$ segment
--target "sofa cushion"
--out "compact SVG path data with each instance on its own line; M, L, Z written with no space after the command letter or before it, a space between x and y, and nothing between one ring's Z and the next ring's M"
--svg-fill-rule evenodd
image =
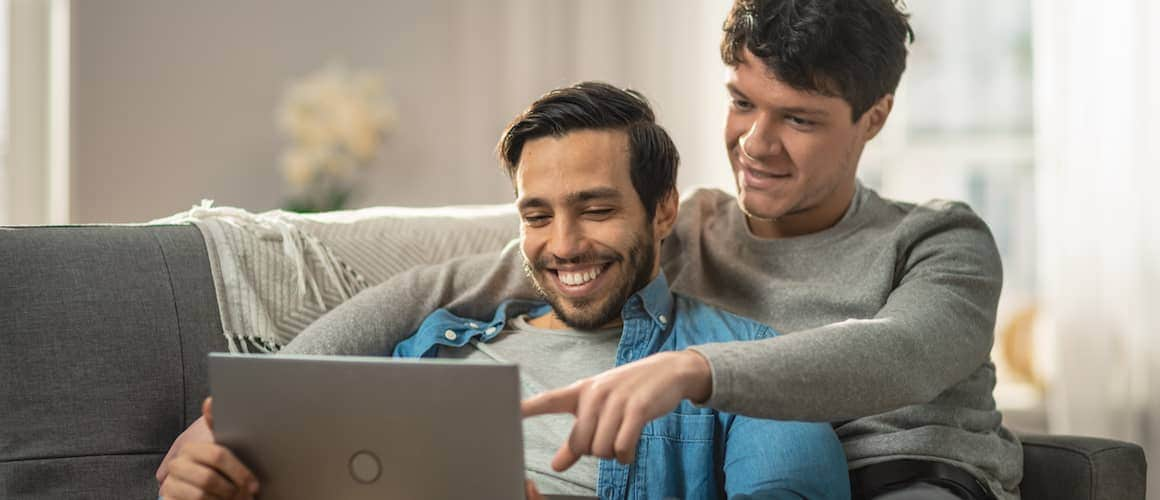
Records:
M37 499L73 499L88 498L101 499L124 498L155 498L159 487L153 478L154 471L164 454L151 454L101 455L79 457L40 459L0 463L0 494L4 498Z

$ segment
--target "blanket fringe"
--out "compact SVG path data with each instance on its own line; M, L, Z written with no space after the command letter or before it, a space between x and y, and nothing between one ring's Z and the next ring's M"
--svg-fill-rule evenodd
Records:
M290 221L298 218L297 214L278 210L256 214L234 207L213 207L213 200L204 199L188 211L150 222L150 224L173 224L216 219L234 226L253 231L265 240L281 242L284 255L293 262L300 296L310 295L321 310L327 309L318 281L306 262L306 250L310 251L320 262L327 279L344 301L350 298L355 294L354 288L335 271L339 266L339 260L315 237L294 226Z

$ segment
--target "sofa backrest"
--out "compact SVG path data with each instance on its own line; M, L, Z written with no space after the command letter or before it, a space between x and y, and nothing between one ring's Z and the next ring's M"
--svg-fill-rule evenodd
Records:
M176 435L200 415L200 403L207 393L206 353L226 349L204 242L195 226L99 226L0 228L0 498L136 498L156 490L153 472Z

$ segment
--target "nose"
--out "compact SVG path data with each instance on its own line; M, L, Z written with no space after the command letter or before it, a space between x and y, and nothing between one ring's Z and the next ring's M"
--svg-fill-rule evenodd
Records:
M557 216L550 235L550 240L547 245L547 252L558 260L565 261L572 260L584 254L587 249L583 232L583 227L576 218L565 216Z
M777 155L781 150L781 144L777 134L777 127L764 118L757 118L739 138L739 149L741 154L752 160L756 161L766 157Z

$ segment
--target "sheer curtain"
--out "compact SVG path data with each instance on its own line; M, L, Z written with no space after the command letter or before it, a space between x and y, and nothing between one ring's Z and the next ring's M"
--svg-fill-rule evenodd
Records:
M1050 354L1049 423L1052 432L1099 435L1141 443L1151 457L1160 456L1160 192L1160 39L1154 27L1160 26L1160 3L1149 0L1037 0L1033 3L1035 66L1036 143L1040 255L1040 290L1047 319L1042 340ZM1149 483L1160 486L1160 465L1149 468ZM1160 498L1159 488L1151 488L1150 498Z

